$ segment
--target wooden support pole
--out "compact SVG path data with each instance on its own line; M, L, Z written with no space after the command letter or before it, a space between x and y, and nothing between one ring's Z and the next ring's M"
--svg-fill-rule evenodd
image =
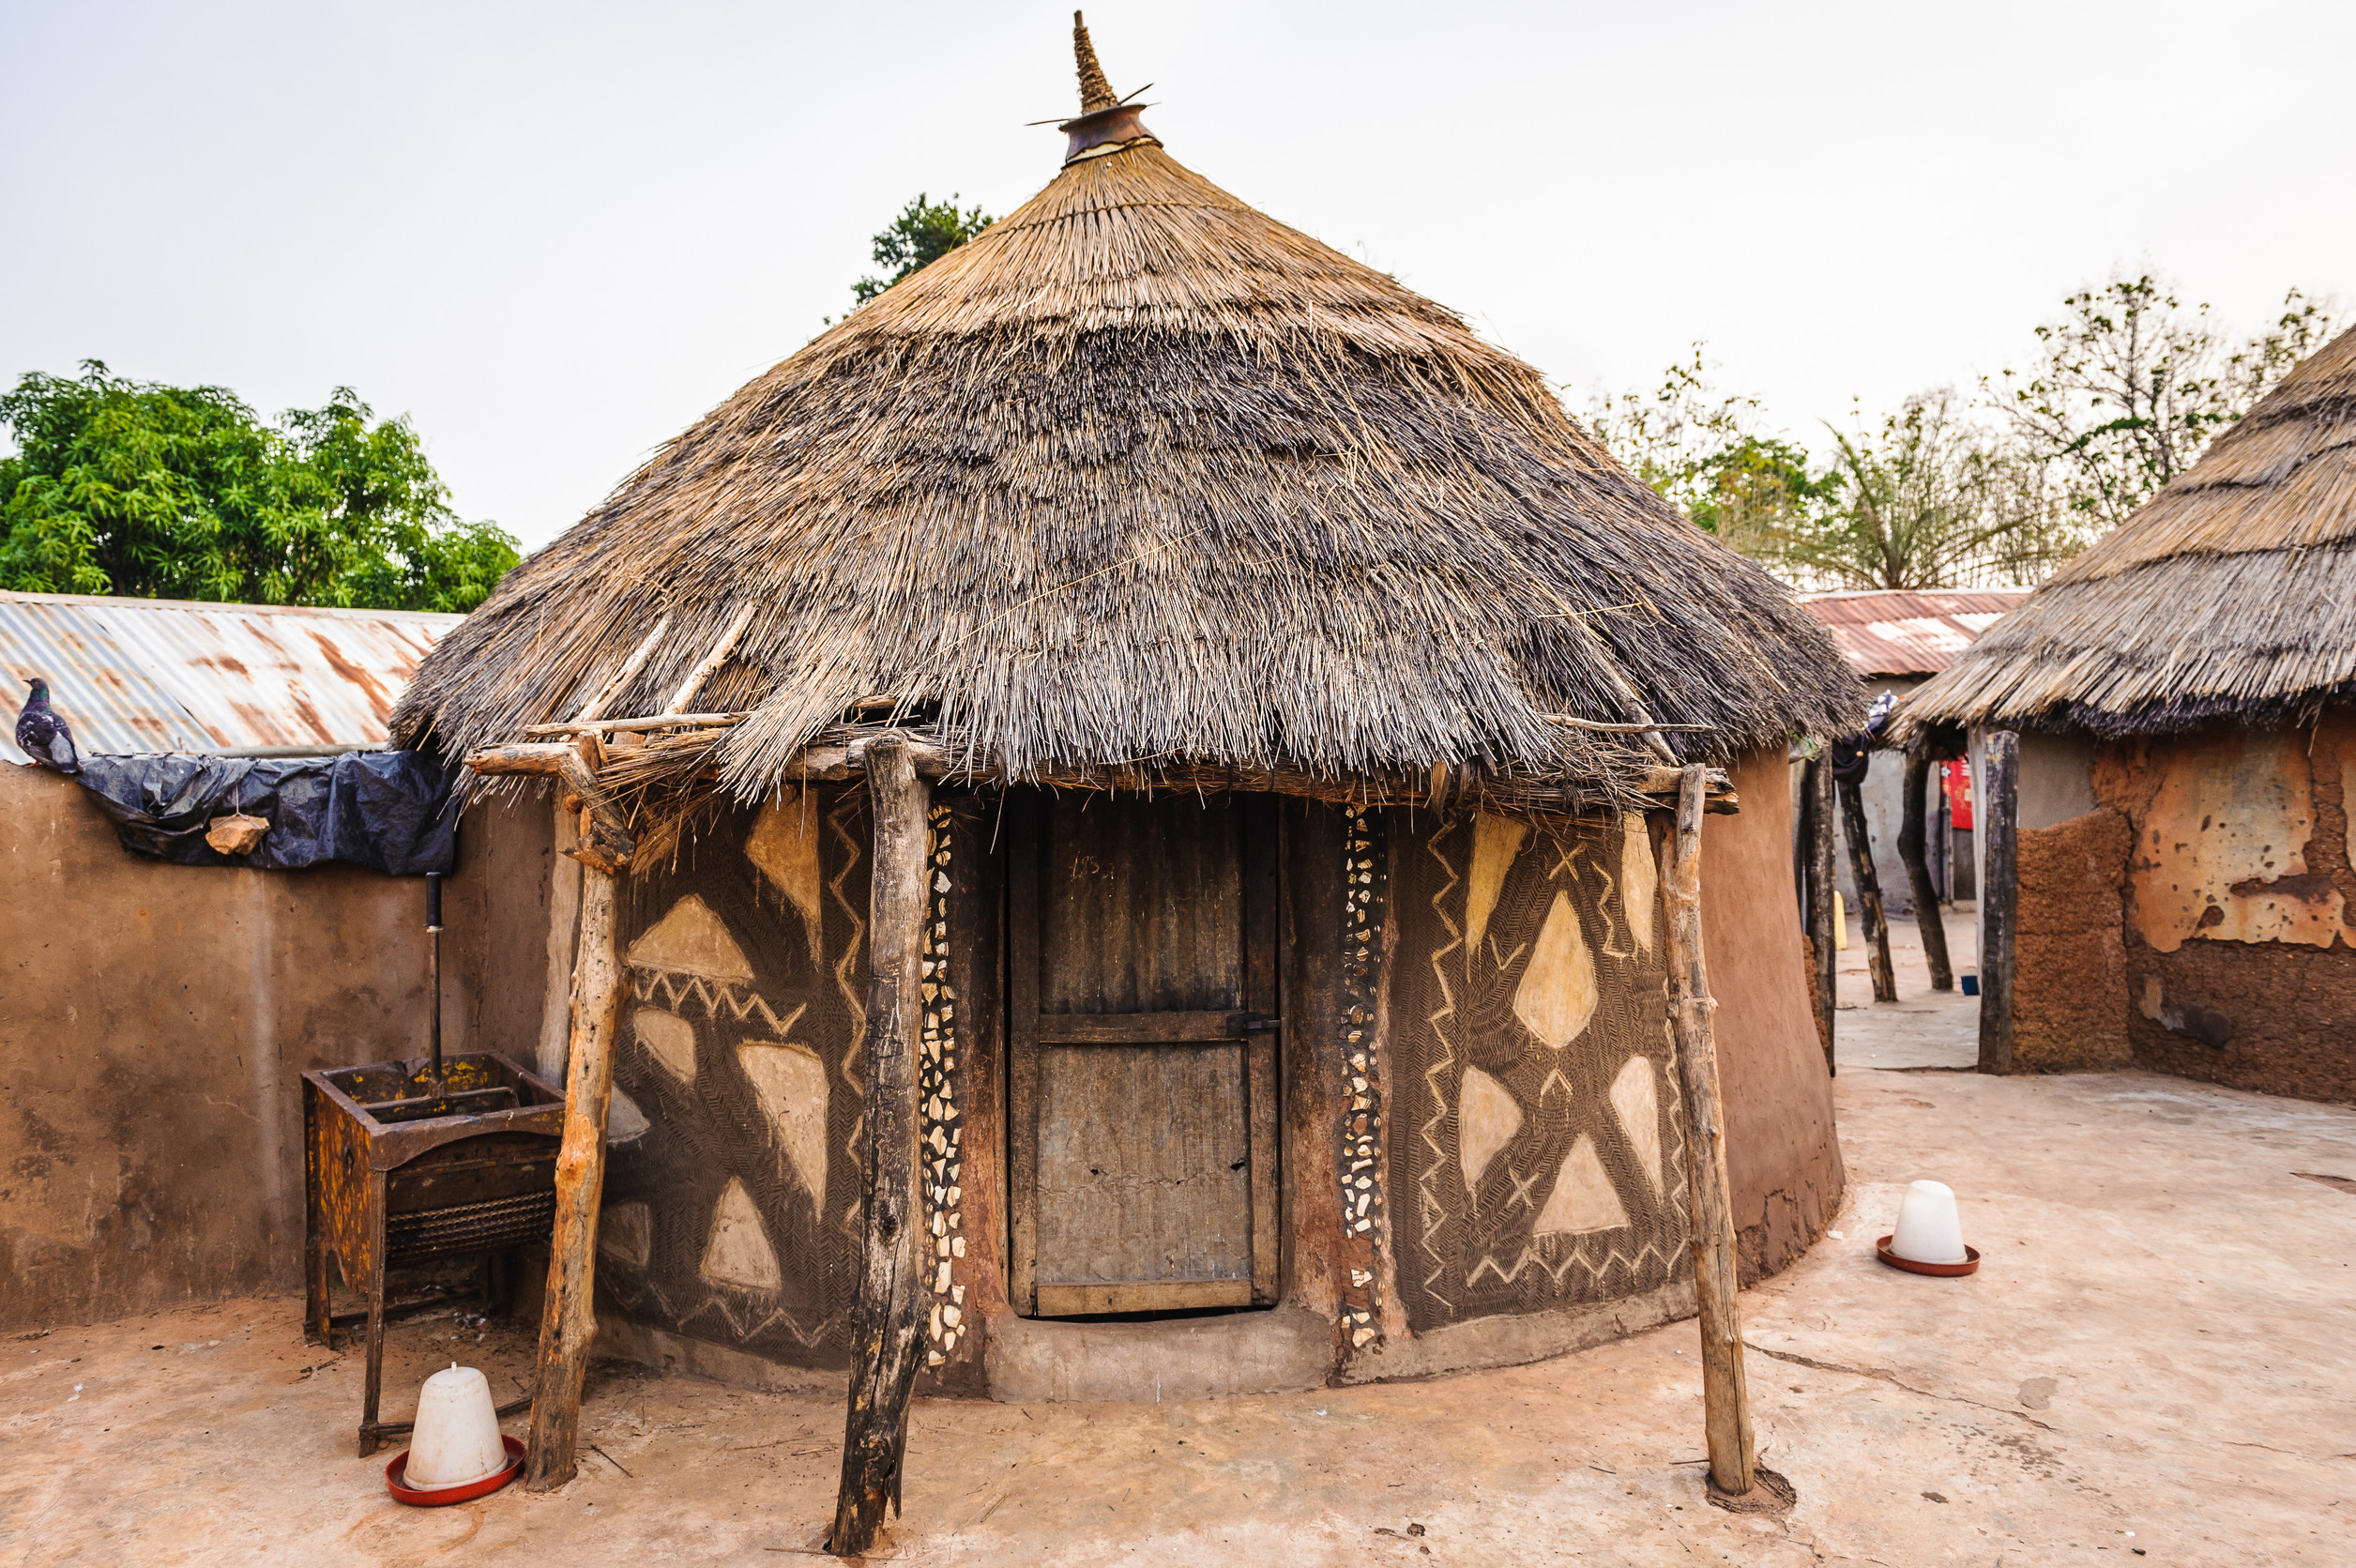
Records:
M1674 1047L1691 1136L1691 1241L1699 1317L1707 1443L1711 1481L1717 1490L1736 1499L1751 1494L1756 1478L1756 1445L1748 1409L1738 1294L1736 1232L1727 1175L1723 1108L1704 951L1700 902L1700 841L1704 804L1703 769L1686 769L1672 838L1663 845L1661 889L1667 909L1666 962Z
M748 602L733 618L708 653L689 674L672 694L662 711L667 714L681 713L700 691L706 680L725 662L752 617L756 606Z
M612 876L627 867L635 841L619 809L598 783L590 754L595 754L598 744L592 735L577 744L554 742L517 744L489 748L467 756L465 765L477 773L491 776L526 775L555 777L581 799L587 814L577 846L563 852L590 868Z
M2017 735L2009 731L1992 731L1986 734L1978 804L1983 881L1977 891L1981 936L1979 1072L1990 1073L2009 1073L2013 1064L2013 986L2017 920Z
M640 670L656 648L668 626L669 617L667 614L659 618L655 626L631 653L618 671L574 716L576 723L594 719L604 711L605 707Z
M583 872L580 929L573 980L565 1120L555 1173L556 1207L524 1482L527 1490L545 1491L563 1485L574 1474L581 1396L596 1325L592 1308L596 1245L617 1028L622 1000L616 917L617 876L590 867Z
M1870 841L1870 831L1862 799L1862 776L1856 780L1836 783L1853 880L1858 890L1862 936L1867 949L1868 966L1874 996L1877 1002L1896 1002L1897 997L1885 912ZM1869 768L1871 754L1864 754Z
M1898 848L1909 880L1932 989L1943 993L1953 990L1953 967L1947 947L1939 896L1929 869L1926 855L1927 794L1934 766L1925 748L1918 743L1906 754L1904 779L1904 804Z
M1834 787L1828 757L1819 756L1806 763L1803 786L1807 796L1807 838L1801 846L1806 860L1807 931L1812 942L1816 981L1816 1021L1829 1075L1836 1073L1835 1024L1837 1002L1837 938L1835 908Z
M920 1360L920 1296L936 1247L933 1238L920 1236L918 1074L921 929L927 916L926 826L929 793L905 742L887 737L864 750L874 838L871 891L871 984L867 1009L862 1167L863 1263L850 1323L851 1369L844 1444L837 1508L827 1549L837 1556L859 1557L874 1547L888 1504L899 1511L910 1396Z

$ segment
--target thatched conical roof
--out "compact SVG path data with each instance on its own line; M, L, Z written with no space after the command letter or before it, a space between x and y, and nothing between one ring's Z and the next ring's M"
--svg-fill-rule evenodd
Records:
M1941 674L1905 700L1898 735L1962 725L2085 729L2103 735L2166 733L2223 716L2252 723L2289 723L2325 702L2356 700L2356 331L2348 331L2302 363L2181 476L2046 583Z
M1628 738L1576 730L1549 716L1712 726L1673 740L1702 757L1857 723L1857 686L1823 632L1767 573L1693 527L1573 423L1538 373L1391 279L1258 212L1172 159L1126 106L1071 121L1073 158L1041 193L972 241L882 293L674 439L583 521L516 570L422 667L394 719L402 741L461 754L570 716L615 677L658 623L665 631L603 714L653 714L743 611L751 619L694 706L751 711L717 753L722 784L744 798L765 793L801 746L859 705L892 704L1012 778L1070 767L1173 763L1339 776L1464 763L1570 779L1608 777L1648 759Z

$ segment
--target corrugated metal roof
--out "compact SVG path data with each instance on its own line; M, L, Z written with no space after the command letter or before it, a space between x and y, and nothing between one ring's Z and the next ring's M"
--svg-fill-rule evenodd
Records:
M1927 677L1941 670L2005 614L2028 597L2026 589L1955 589L1948 590L1869 590L1801 596L1804 606L1826 627L1844 655L1862 677Z
M0 670L15 693L35 675L48 679L55 705L71 722L79 747L91 753L208 752L256 747L382 744L394 702L424 656L462 616L416 612L290 607L0 592ZM0 734L0 758L26 761L8 736Z

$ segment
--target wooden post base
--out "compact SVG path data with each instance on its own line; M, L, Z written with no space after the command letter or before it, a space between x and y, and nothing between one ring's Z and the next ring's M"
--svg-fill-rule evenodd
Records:
M582 922L575 970L565 1119L556 1169L556 1207L524 1486L530 1491L548 1491L565 1484L574 1474L582 1392L596 1326L592 1309L596 1243L621 993L615 875L589 866L583 873Z

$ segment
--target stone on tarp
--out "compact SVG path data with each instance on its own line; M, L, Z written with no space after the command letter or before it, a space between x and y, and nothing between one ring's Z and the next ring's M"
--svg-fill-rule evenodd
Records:
M234 814L211 818L205 838L207 845L219 854L245 856L258 845L269 830L270 824L266 818L244 814Z

